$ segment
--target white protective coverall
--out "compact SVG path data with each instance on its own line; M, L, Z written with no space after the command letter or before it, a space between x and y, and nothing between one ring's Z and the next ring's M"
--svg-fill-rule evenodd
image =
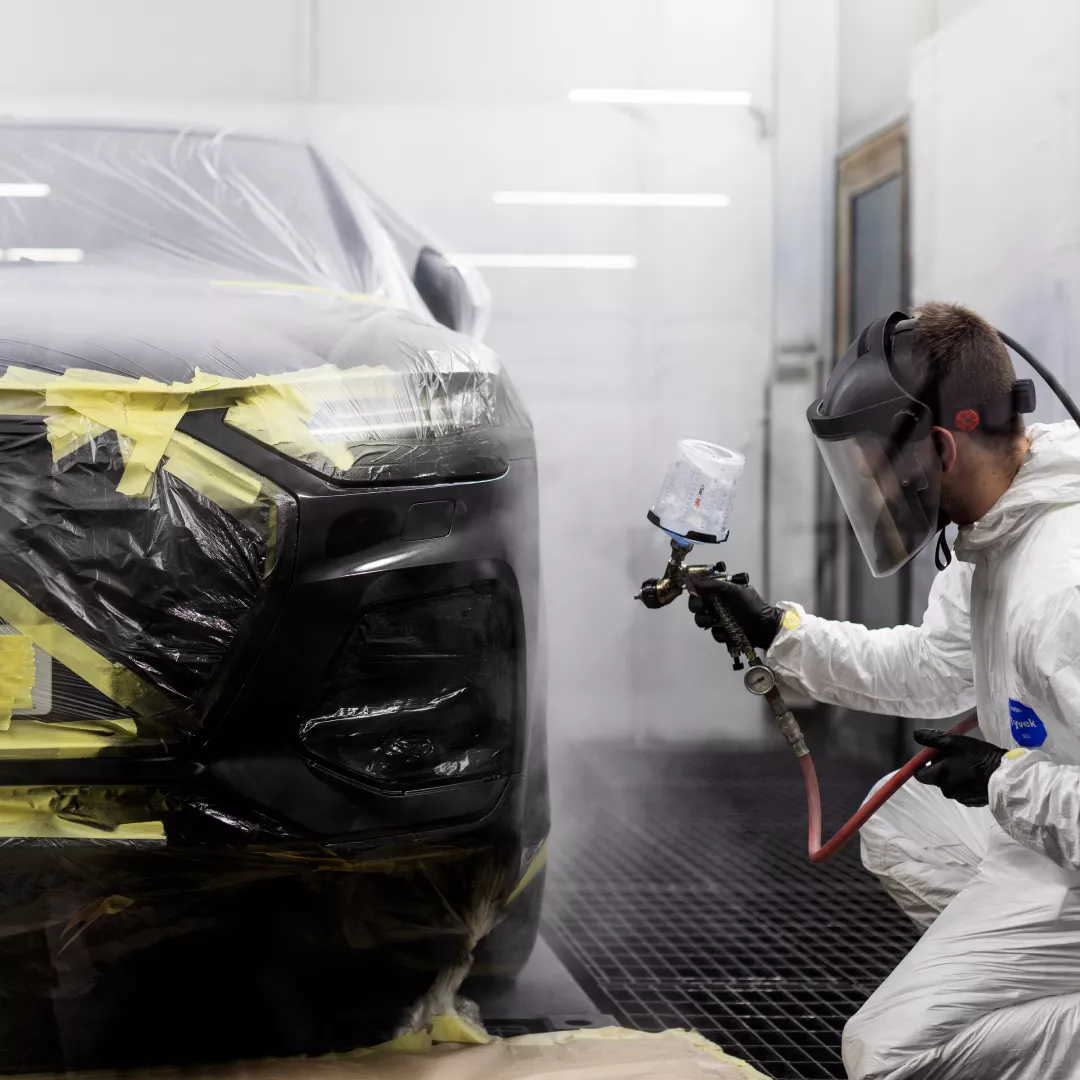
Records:
M917 923L930 928L845 1028L843 1054L849 1077L930 1080L1054 1080L1080 1077L1080 432L1070 423L1031 426L1031 447L1012 485L981 520L958 531L954 563L935 579L922 625L877 630L815 617L788 603L801 619L789 618L768 653L768 663L786 680L821 702L915 718L946 718L977 706L983 737L1012 751L991 777L988 808L970 809L946 799L937 788L910 782L862 829L863 861Z

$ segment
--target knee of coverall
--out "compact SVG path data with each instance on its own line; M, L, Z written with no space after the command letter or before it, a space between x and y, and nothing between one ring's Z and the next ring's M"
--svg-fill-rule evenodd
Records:
M910 1039L897 1031L895 1019L886 1014L867 1015L865 1006L850 1018L844 1026L842 1042L842 1056L848 1080L887 1080L897 1074L901 1066L908 1064L911 1054L897 1055L896 1045L910 1044Z

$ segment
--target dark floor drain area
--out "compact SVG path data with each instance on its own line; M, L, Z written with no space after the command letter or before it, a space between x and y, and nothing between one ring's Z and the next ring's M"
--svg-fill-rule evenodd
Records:
M826 865L812 866L805 853L806 810L800 775L790 755L708 747L632 749L590 742L561 757L556 770L556 808L544 936L601 1008L628 1026L648 1030L690 1026L777 1080L844 1077L839 1051L843 1025L916 941L915 930L858 863L857 840ZM819 761L828 833L855 810L878 775L857 762Z

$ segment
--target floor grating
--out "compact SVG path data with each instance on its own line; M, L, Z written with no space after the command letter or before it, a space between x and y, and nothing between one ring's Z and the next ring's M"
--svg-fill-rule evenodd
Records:
M628 1026L649 1030L691 1026L777 1080L843 1078L840 1045L843 1024L913 945L916 932L859 865L856 841L826 865L814 867L805 855L805 805L798 770L787 754L589 746L569 756L560 769L544 935L601 1009ZM857 764L819 763L828 832L857 807L876 776Z

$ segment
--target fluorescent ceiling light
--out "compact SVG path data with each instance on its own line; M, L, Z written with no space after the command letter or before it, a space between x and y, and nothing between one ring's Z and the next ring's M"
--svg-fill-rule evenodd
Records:
M0 261L7 262L31 261L36 262L63 263L74 263L81 262L84 256L84 249L72 248L12 248L4 250L0 249Z
M638 261L635 255L569 254L451 254L446 257L454 265L487 268L524 269L564 269L633 270L637 265Z
M576 103L607 104L658 105L708 106L749 107L752 102L751 94L744 90L713 90L627 89L576 88L569 91L569 100Z
M671 192L570 192L544 191L495 191L492 197L497 204L516 205L600 207L669 207L692 208L722 208L730 205L730 197L720 193Z
M49 195L51 190L50 185L43 183L0 183L0 197L45 197Z

